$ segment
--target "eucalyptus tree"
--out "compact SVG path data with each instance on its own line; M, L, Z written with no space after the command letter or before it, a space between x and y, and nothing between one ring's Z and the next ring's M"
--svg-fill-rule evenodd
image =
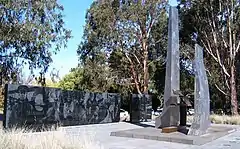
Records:
M34 0L0 0L0 60L1 64L0 68L1 76L1 84L10 81L16 81L19 69L24 66L28 65L31 72L37 69L43 74L46 72L49 66L52 61L52 55L57 53L62 46L66 47L66 43L71 36L71 32L64 27L63 12L64 9L62 5L57 2L57 0L38 1Z
M83 41L80 45L78 51L82 65L85 62L86 58L94 60L99 55L105 54L106 63L105 64L109 66L116 77L112 78L117 78L118 82L123 82L130 85L134 84L136 90L139 94L148 93L150 81L149 68L153 62L151 58L155 56L157 52L161 54L161 46L164 40L166 42L166 37L163 30L166 30L167 15L165 7L167 2L160 0L145 1L129 0L122 1L116 0L105 0L100 2L94 2L86 14L86 23ZM162 62L162 55L154 58ZM161 32L154 32L153 29L157 30L161 30ZM156 34L163 34L163 36L158 35Z
M190 1L186 0L182 0L180 4L181 10L181 17L182 29L181 33L182 37L182 42L189 44L193 44L195 41L205 48L205 60L207 68L208 73L214 85L222 95L231 100L232 114L238 114L238 108L236 76L236 66L237 58L239 54L240 44L240 2L236 0L192 0ZM195 40L193 43L193 39Z

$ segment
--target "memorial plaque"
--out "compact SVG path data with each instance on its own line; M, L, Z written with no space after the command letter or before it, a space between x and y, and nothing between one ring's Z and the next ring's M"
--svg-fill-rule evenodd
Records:
M195 74L195 88L194 107L194 115L193 122L188 133L190 135L192 135L199 136L207 133L207 130L210 126L210 118L209 120L210 112L210 104L209 89L208 80L204 64L203 57L203 48L196 44L195 47L195 60L194 64Z

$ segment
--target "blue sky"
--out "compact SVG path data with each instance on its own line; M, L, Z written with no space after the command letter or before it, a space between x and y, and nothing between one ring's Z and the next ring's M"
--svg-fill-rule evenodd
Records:
M69 40L68 45L66 49L63 48L58 54L53 56L53 62L50 69L48 70L55 68L59 70L60 76L61 77L68 73L70 69L76 67L78 63L78 59L76 51L79 44L82 38L85 21L85 17L86 11L90 6L93 1L94 0L61 0L59 1L64 7L64 13L65 17L64 18L66 26L68 29L72 30L72 36L74 37Z
M86 11L94 0L59 0L59 1L64 7L64 11L65 17L64 19L66 24L66 28L72 30L72 34L73 38L69 40L67 49L61 49L61 50L58 54L53 56L53 62L49 70L51 70L55 68L60 71L59 72L60 77L62 77L67 74L70 70L72 68L76 67L78 63L78 59L77 55L76 50L82 38L84 26L85 24L85 17ZM176 0L170 0L169 4L174 6L177 4ZM47 76L49 75L48 73Z

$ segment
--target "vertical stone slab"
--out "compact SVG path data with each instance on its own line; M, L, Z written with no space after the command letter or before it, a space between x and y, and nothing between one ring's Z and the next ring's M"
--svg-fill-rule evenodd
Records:
M140 116L141 118L140 111L140 95L138 94L131 94L130 101L130 120L132 123L136 123L140 122Z
M62 90L58 88L53 88L36 86L32 86L16 84L7 84L5 88L4 122L4 128L11 129L11 128L26 127L39 130L43 127L54 126L60 124L63 126L68 126L90 124L108 123L117 122L120 120L121 95L116 93L94 93L90 92L74 91Z
M141 94L131 94L130 112L130 121L133 123L137 123L145 121L145 122L150 121L151 121L152 107L152 96L147 94L139 95Z
M160 127L177 126L179 122L179 106L177 105L179 102L179 98L178 96L173 94L174 89L175 90L179 90L180 88L180 81L179 60L179 40L178 9L175 7L170 7L169 14L168 35L168 47L167 56L166 73L165 80L164 99L164 103L163 112L160 116L156 118L155 123L155 127L159 128Z
M200 46L196 44L195 47L195 69L195 86L194 108L195 112L193 122L188 133L188 135L200 136L201 135L205 134L210 125L210 119L209 121L210 111L210 105L209 88L207 76L203 60L203 48Z
M144 121L151 121L152 115L152 108L153 110L152 105L152 95L144 94L143 98L144 100L144 104L143 102L144 106L144 112L143 113L144 117Z

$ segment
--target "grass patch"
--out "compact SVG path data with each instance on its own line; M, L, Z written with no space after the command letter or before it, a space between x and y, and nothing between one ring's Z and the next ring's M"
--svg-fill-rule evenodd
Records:
M5 132L7 131L0 130L0 149L102 149L103 147L101 146L92 139L90 135L76 135L76 132L74 132L74 136L72 135L67 134L64 132L59 130L57 131L53 131L34 133L30 131L27 132L29 133L24 133L25 130L21 130L20 129Z
M221 115L211 115L210 118L211 118L211 122L218 124L229 124L236 125L240 125L240 116L235 116Z
M236 125L240 125L240 117L239 115L237 116L221 115L219 115L213 114L215 115L210 115L210 119L212 123L217 124L227 124ZM187 118L187 122L190 123L192 123L193 119L193 116L188 116Z

